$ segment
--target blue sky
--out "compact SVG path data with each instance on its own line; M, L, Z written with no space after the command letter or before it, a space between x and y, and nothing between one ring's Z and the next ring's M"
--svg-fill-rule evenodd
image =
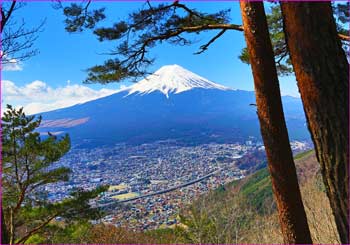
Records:
M14 67L13 71L2 71L2 96L3 103L10 103L14 105L23 106L31 113L54 109L58 107L62 107L107 95L115 91L122 85L126 86L131 83L117 83L105 85L87 85L82 83L86 75L85 69L97 64L101 64L108 56L100 54L116 46L114 42L100 43L89 30L79 34L70 34L65 32L63 23L64 17L61 11L52 8L52 2L30 2L18 12L16 18L24 18L28 25L37 25L42 19L46 18L45 30L40 34L35 46L41 51L38 55ZM203 55L193 55L202 44L206 43L216 32L210 32L195 36L199 41L191 46L180 47L167 44L162 44L152 49L150 55L156 57L156 61L149 71L155 71L164 65L177 64L208 79L229 87L246 90L253 90L253 80L250 67L242 62L237 58L241 50L245 45L243 32L232 31L226 33L218 40ZM99 26L108 26L124 18L132 11L142 7L143 2L92 2L91 8L105 6L107 19ZM199 3L189 2L188 5L206 12L212 12L223 9L231 8L231 23L241 24L241 20L238 2L205 2ZM286 95L299 96L294 76L280 78L282 94Z

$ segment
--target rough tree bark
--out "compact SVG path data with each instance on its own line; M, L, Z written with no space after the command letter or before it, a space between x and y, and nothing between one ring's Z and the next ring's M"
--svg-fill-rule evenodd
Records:
M291 149L283 111L279 86L273 51L268 31L266 18L262 2L255 2L241 1L240 5L243 21L244 33L246 41L253 73L256 97L257 111L260 124L261 132L264 143L268 161L268 165L271 177L273 190L277 205L284 242L289 244L308 243L312 243L311 237L304 208L302 201L297 178L295 166Z
M304 107L309 129L314 143L317 157L321 167L321 171L335 219L340 238L342 243L349 243L349 151L349 130L349 65L337 34L335 22L333 18L331 4L327 2L312 3L308 2L289 3L283 2L281 4L286 39Z

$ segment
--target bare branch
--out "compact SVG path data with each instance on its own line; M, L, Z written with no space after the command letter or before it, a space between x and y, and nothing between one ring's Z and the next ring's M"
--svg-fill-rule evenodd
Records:
M279 65L281 65L280 62L289 55L288 51L286 49L285 51L279 54L278 55L279 59L278 57L278 60L274 61Z
M17 24L16 22L8 23L2 33L2 51L4 51L0 54L1 60L1 64L13 63L14 59L17 62L25 60L37 54L39 50L33 48L34 44L38 37L38 33L42 31L45 23L44 19L38 26L31 29L26 29L26 24L23 19L21 24Z
M17 1L13 0L11 5L8 11L7 12L5 16L5 13L2 8L1 10L2 18L1 24L1 28L0 32L1 34L6 24L10 18L14 10L16 3L16 2Z
M154 41L167 40L171 38L179 35L183 33L195 33L200 31L213 30L220 30L224 31L229 30L234 30L243 31L243 27L239 25L231 24L209 24L207 25L203 25L186 27L182 27L175 30L169 31L154 37L149 38L145 41L144 42L141 48L142 49L143 49L148 46L150 42Z
M132 55L128 58L134 59L133 58L138 55L141 55L140 60L139 58L138 62L142 61L146 52L146 48L151 42L158 41L167 40L173 37L176 37L183 33L195 33L200 31L213 30L221 30L221 32L215 37L214 41L220 36L227 30L234 30L243 31L243 27L239 25L231 24L207 24L209 25L204 25L185 27L179 28L175 30L171 31L149 38L143 42L142 46ZM209 43L208 47L211 44Z
M206 44L201 46L199 51L193 54L200 54L206 51L210 45L214 42L221 36L225 33L227 29L224 29L222 30L216 35Z
M146 2L150 9L153 10L153 7L151 5L150 0L147 0Z
M343 41L346 41L350 42L350 36L345 35L340 33L338 33L338 37Z

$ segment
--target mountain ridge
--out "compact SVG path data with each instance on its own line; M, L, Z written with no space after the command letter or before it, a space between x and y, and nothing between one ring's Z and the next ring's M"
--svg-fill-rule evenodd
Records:
M175 82L169 86L164 88L160 85L169 80L155 81L155 85L137 87L137 91L133 86L118 92L102 98L65 108L43 113L44 127L40 129L43 133L48 131L53 132L69 133L73 143L82 144L108 145L120 142L138 144L170 139L191 144L196 144L212 142L223 143L244 142L250 135L260 140L260 130L255 107L250 105L255 103L255 96L254 92L230 89L200 77L198 82L192 79L198 76L190 72L188 76L177 75L183 68L176 66L169 66L164 70L173 69L171 73L165 72L165 77L170 76ZM285 115L291 138L299 140L309 138L305 122L305 118L300 99L289 97L283 98Z
M159 91L169 98L169 93L173 93L176 94L196 88L197 88L228 90L232 89L216 83L215 83L192 72L176 64L173 65L167 65L162 67L152 74L148 76L142 80L126 88L120 90L118 93L126 91L128 92L127 96L134 94L138 94L142 95L151 93L155 91Z

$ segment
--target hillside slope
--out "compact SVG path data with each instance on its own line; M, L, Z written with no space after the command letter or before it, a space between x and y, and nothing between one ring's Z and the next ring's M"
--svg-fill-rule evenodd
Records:
M190 243L284 243L280 231L276 206L273 197L272 188L269 173L267 168L263 168L239 181L232 182L224 187L211 192L194 202L190 208L184 211L182 215L184 223L187 227L185 233ZM295 157L297 172L302 194L303 201L307 215L310 229L314 243L320 243L337 244L339 241L333 217L319 171L319 165L313 151L309 151L300 154Z

